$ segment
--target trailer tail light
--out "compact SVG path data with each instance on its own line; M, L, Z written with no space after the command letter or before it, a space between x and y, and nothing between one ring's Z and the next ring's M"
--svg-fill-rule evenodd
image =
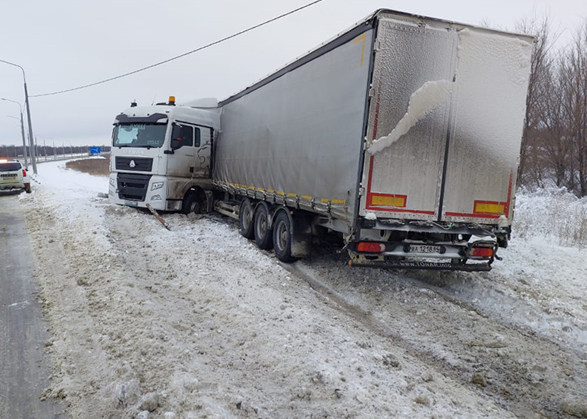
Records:
M490 258L494 256L494 252L492 248L486 247L473 247L470 256L475 257Z
M371 242L359 242L356 248L358 252L369 253L383 253L386 249L384 244L383 243Z

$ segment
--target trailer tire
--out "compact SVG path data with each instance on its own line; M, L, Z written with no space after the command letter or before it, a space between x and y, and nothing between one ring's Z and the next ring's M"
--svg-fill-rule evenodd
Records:
M254 235L255 241L257 245L260 249L267 250L271 249L273 245L273 237L272 230L270 227L270 213L268 205L264 202L259 203L255 212L254 223Z
M292 256L292 239L293 241L292 223L288 214L284 211L279 211L273 224L273 241L275 254L278 259L283 262L288 263L294 262L298 259Z
M242 236L248 239L254 239L254 225L253 214L254 216L253 207L251 202L248 198L244 198L240 205L239 218L239 231Z

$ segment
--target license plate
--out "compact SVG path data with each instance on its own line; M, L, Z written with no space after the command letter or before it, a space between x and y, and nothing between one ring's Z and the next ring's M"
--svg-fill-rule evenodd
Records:
M125 205L127 206L136 207L138 205L137 202L133 201L125 201Z
M410 245L410 253L439 253L440 251L440 246L430 245Z

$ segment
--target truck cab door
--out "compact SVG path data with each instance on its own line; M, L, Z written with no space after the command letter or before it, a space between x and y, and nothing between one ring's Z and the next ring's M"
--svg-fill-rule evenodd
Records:
M182 123L174 123L171 136L171 151L168 161L167 173L169 177L192 178L195 168L196 158L195 135L196 127Z
M196 127L195 136L196 159L195 163L194 174L194 178L211 178L211 161L212 135L212 129L205 127Z

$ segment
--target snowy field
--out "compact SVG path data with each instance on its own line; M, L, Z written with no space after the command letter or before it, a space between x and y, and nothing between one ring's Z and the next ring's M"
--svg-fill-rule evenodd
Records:
M52 339L45 344L55 368L44 398L62 398L71 418L557 418L587 417L587 254L585 237L575 232L573 220L586 220L586 204L561 192L523 193L518 196L514 238L489 273L403 271L351 268L333 244L317 243L313 257L287 266L239 235L236 223L218 215L192 216L163 214L172 229L168 232L149 212L111 205L105 197L109 180L65 169L64 161L40 164L32 195L21 194L19 202L26 217L34 252L40 303L51 326Z

